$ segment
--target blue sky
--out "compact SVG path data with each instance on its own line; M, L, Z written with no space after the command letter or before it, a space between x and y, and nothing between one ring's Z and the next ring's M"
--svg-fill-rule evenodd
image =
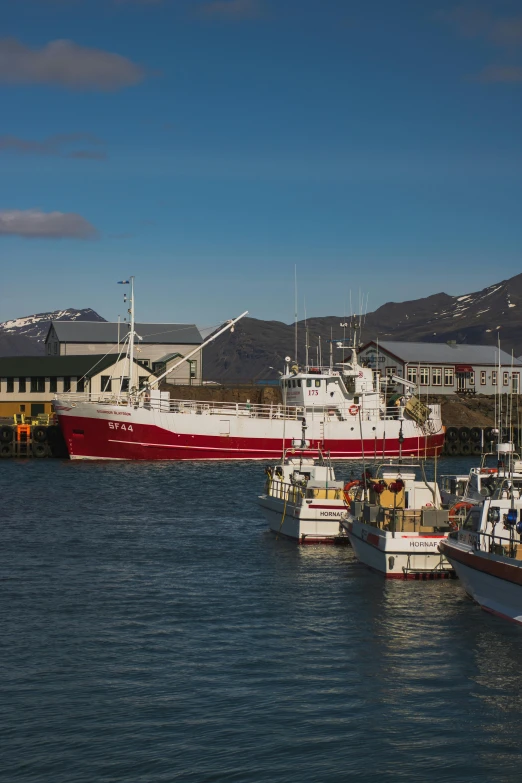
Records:
M344 314L350 297L358 302L360 290L369 296L369 307L443 291L460 295L519 273L522 238L522 1L477 4L328 0L37 0L1 0L2 32L0 39L0 320L62 307L92 307L110 320L123 310L116 280L136 274L138 315L141 320L194 321L205 327L247 309L255 317L292 321L294 264L298 266L299 316L308 315Z

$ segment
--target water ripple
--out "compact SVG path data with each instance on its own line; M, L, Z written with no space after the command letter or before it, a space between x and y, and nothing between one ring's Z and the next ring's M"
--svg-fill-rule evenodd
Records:
M2 544L0 548L1 776L7 781L70 783L215 783L340 783L352 778L361 781L440 781L513 783L519 779L522 694L519 660L520 630L486 615L468 601L458 583L388 583L356 564L349 548L299 547L269 534L254 501L263 481L262 467L248 464L83 464L38 460L2 464Z

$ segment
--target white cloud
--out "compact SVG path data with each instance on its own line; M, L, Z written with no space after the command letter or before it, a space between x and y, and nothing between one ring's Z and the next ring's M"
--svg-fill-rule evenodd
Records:
M516 66L490 65L484 69L473 78L473 80L488 84L500 83L513 84L522 83L522 67Z
M16 236L31 239L41 238L58 239L65 238L88 239L94 238L98 235L95 227L83 217L75 213L50 212L46 213L36 209L29 210L0 210L0 236Z
M112 91L142 82L145 75L143 68L125 57L108 51L81 46L69 40L53 40L40 49L32 49L16 39L0 39L0 82L15 84L43 84L58 85L70 89Z

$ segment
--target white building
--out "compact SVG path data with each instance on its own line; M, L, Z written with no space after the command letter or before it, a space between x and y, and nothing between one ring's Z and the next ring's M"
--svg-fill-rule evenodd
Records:
M520 393L520 375L522 371L522 361L493 346L458 344L452 341L444 343L405 342L381 340L368 342L358 353L361 363L371 367L383 377L397 375L417 384L421 393L428 394L451 394L457 392L463 392L490 395L497 393Z
M45 342L47 356L111 355L116 356L127 347L123 343L129 329L128 322L121 323L81 321L52 321ZM142 366L158 374L177 362L202 344L203 340L196 326L192 324L153 324L135 323L135 331L139 337L135 339L135 357ZM166 382L180 384L200 384L202 377L202 356L201 350L166 377Z

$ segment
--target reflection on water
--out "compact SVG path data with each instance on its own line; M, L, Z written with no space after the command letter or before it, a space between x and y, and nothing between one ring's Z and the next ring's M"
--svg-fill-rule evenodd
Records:
M254 500L264 484L262 464L83 464L35 461L2 465L2 545L0 549L0 621L2 769L8 781L135 783L235 781L239 783L381 781L518 782L522 730L521 687L517 656L521 630L482 612L465 597L458 582L388 582L357 564L349 547L300 547L270 534ZM470 462L460 458L438 466L443 472L466 471ZM27 488L23 501L10 490L22 477ZM352 468L341 464L342 478Z

